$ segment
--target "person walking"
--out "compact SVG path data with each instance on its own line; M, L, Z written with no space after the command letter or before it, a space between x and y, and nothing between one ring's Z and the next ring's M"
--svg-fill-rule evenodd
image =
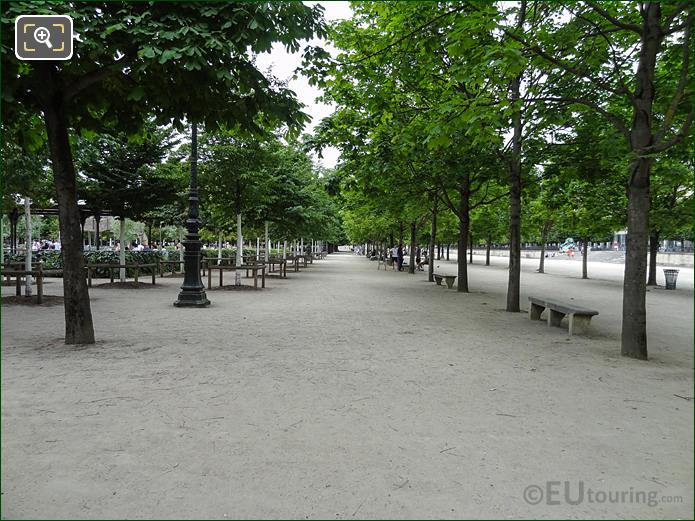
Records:
M394 272L398 267L399 269L398 262L398 246L394 245L391 250L391 259Z

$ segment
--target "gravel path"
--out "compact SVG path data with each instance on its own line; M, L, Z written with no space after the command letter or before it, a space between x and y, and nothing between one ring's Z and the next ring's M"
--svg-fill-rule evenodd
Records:
M472 265L470 295L428 284L425 275L377 271L375 262L341 253L283 280L269 279L266 291L213 291L210 309L177 309L172 306L182 279L164 279L152 290L91 289L98 344L84 348L61 344L63 307L2 306L2 518L375 518L560 518L601 517L654 518L693 516L693 285L673 292L653 288L648 295L651 361L640 362L619 357L620 284L613 276L585 281L562 274L536 275L535 264L524 263L522 300L531 294L563 296L600 310L591 336L567 338L566 329L549 329L521 314L504 313L506 274L502 258L489 267ZM558 487L557 505L535 502L539 490ZM557 482L568 482L572 501L584 486L581 504L570 505ZM60 281L47 283L46 294L61 294ZM622 501L611 503L606 494L624 492ZM440 263L440 269L455 271L454 264ZM609 273L619 267L591 266Z

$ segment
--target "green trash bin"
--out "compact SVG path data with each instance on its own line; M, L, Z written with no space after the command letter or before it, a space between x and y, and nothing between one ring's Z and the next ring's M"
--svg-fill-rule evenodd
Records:
M676 284L677 278L679 271L678 269L664 269L665 283L665 289L674 290L676 289Z

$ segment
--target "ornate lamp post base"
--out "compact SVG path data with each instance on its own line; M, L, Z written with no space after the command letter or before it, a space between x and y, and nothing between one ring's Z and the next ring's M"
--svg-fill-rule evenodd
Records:
M182 242L185 246L184 261L184 280L177 301L173 302L175 307L207 307L211 302L207 299L205 290L200 277L200 252L201 242L198 240L187 240Z
M187 293L181 292L178 297L178 300L174 302L174 307L206 307L210 305L210 301L206 298L206 294L204 290L199 291L201 292L195 294L191 293Z

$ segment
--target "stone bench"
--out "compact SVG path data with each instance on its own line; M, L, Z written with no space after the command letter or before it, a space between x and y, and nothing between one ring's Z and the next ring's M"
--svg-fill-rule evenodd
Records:
M434 274L433 274L435 281L437 285L441 285L442 284L442 280L445 280L447 286L450 290L452 288L454 283L457 276L450 275Z
M548 327L552 326L559 327L563 318L567 315L569 324L569 335L571 336L575 333L582 334L586 334L588 330L592 316L600 314L598 311L585 308L568 303L559 302L554 300L537 297L529 297L529 320L540 320L540 317L544 310L548 310L547 317L547 321Z

